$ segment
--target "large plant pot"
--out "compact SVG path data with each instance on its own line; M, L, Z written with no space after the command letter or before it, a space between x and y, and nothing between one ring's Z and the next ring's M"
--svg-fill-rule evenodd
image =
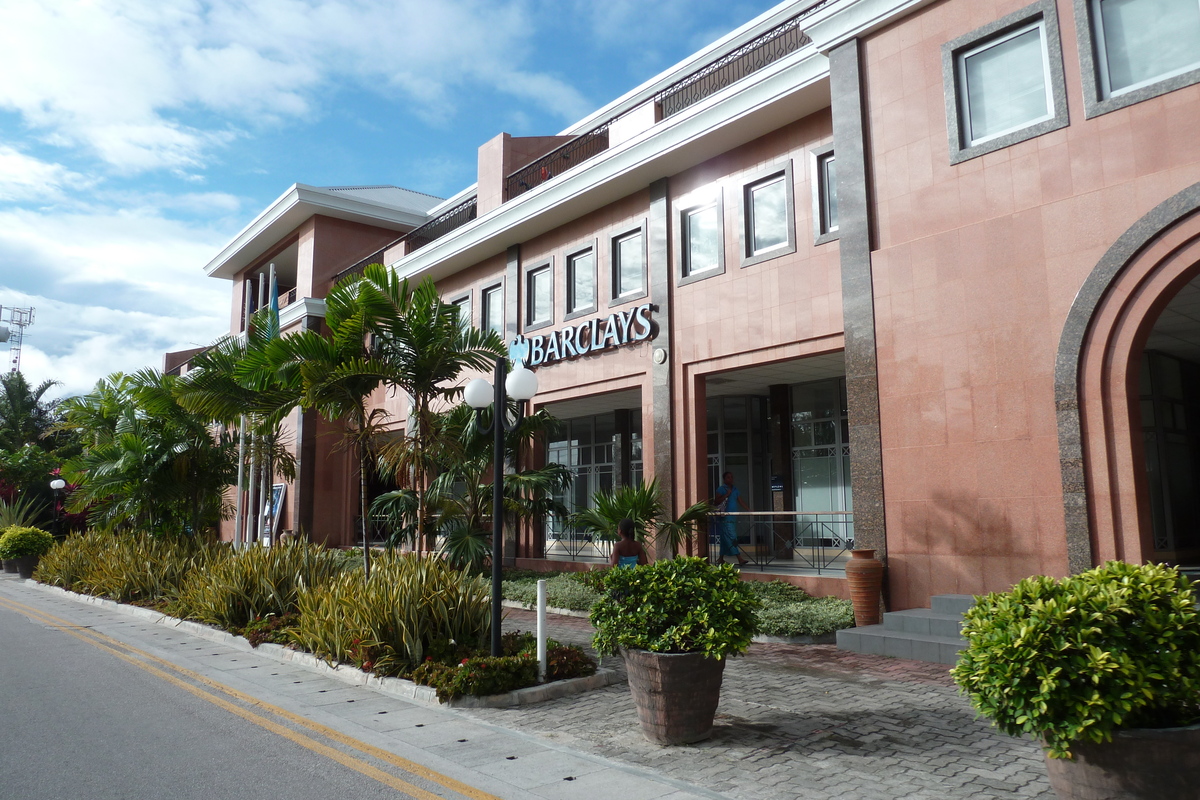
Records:
M17 563L15 559L3 559L3 571L7 573L17 573L18 571Z
M34 555L21 557L13 560L17 567L17 571L22 579L31 579L41 556Z
M705 658L701 653L666 654L637 650L621 650L627 668L628 680L644 735L650 742L666 745L694 743L711 737L726 660Z
M1195 800L1200 794L1200 725L1179 728L1151 729L1131 729L1118 731L1110 743L1072 743L1073 760L1045 758L1050 784L1062 800Z
M851 559L846 563L845 570L847 581L850 591L856 626L876 625L881 623L880 600L884 570L884 565L875 557L875 549L857 549L851 551Z

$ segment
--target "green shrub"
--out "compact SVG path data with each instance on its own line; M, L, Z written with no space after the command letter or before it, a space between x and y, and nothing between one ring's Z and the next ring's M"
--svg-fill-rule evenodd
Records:
M55 544L53 536L47 532L33 527L13 526L6 529L0 539L0 558L7 559L14 559L32 556L41 556L48 552Z
M339 555L321 545L295 541L267 547L250 547L240 551L226 550L224 557L212 561L205 570L193 572L186 580L172 609L175 615L232 630L239 630L255 619L296 613L297 596L302 588L322 585L343 572L344 562Z
M582 611L588 611L599 598L600 594L575 578L573 573L563 573L547 578L547 605L551 607ZM502 583L502 593L505 599L521 603L531 607L536 607L537 595L536 579L516 582L507 580Z
M265 643L286 644L291 641L290 632L295 626L298 620L298 613L286 613L282 615L276 615L272 613L264 617L257 617L251 620L240 630L240 634L246 639L253 648Z
M1190 580L1171 567L1110 562L1101 567L1060 580L1042 576L1025 579L1008 592L981 596L964 617L963 634L969 642L951 673L974 707L1009 735L1030 734L1043 740L1050 757L1069 757L1073 741L1108 742L1119 728L1181 726L1200 721L1200 621Z
M47 509L45 505L39 503L32 497L22 498L18 497L8 501L0 500L0 535L11 527L34 527L36 522L47 514Z
M297 606L301 618L291 636L298 645L328 660L353 664L381 675L397 675L424 661L427 649L437 642L453 642L479 648L490 631L490 596L487 581L451 568L440 559L388 551L375 558L369 580L362 571L344 572L323 585L307 588L299 594Z
M834 597L810 598L804 601L778 604L765 604L756 614L760 634L767 636L788 637L826 635L854 625L853 609L851 602Z
M517 631L503 633L501 657L470 655L449 662L440 660L430 655L407 676L415 682L434 687L440 700L446 700L465 695L480 696L505 693L537 684L536 638L534 634ZM580 648L548 639L547 644L547 663L546 682L595 675L597 663Z
M606 592L593 608L590 617L596 632L593 639L594 649L603 654L613 654L621 647L665 653L702 652L708 657L720 658L745 652L756 631L755 612L761 604L731 565L713 565L700 558L675 558L633 568L612 570L606 581Z
M812 599L810 595L800 587L791 585L778 580L770 581L747 581L751 590L764 605L780 605L800 603Z
M414 682L433 687L439 700L445 701L465 695L480 696L498 694L537 684L538 665L535 657L527 653L514 656L464 658L459 665L452 666L433 661L424 662L413 670L410 677Z
M71 591L84 591L83 582L100 560L109 535L94 533L69 535L40 559L35 575L35 580Z
M201 569L230 548L226 546L206 544L194 537L153 536L144 533L126 534L92 532L79 537L70 537L58 546L66 549L60 559L53 552L47 556L45 568L40 563L37 575L39 579L77 591L128 603L161 604L176 598L185 579L193 570Z

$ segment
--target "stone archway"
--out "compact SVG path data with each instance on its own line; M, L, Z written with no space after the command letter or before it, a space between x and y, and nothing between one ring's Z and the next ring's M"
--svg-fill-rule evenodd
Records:
M1142 560L1149 549L1150 512L1137 392L1142 351L1158 317L1177 292L1200 273L1200 184L1193 185L1156 207L1122 235L1103 256L1079 292L1068 315L1061 338L1056 361L1055 388L1069 570L1077 573L1108 559Z

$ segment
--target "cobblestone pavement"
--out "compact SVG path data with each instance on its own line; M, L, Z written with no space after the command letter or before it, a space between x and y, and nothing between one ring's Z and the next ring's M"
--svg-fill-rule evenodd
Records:
M976 716L941 665L843 652L830 645L754 644L746 656L728 661L713 739L692 746L660 747L643 740L627 684L518 709L488 709L466 712L476 718L554 740L569 747L659 772L738 799L783 798L866 800L937 800L1007 798L1055 798L1048 784L1039 747L1030 740L1007 737ZM591 628L586 619L548 615L549 637L590 648ZM508 609L505 629L534 630L536 616L531 612ZM606 658L603 665L625 672L620 658Z

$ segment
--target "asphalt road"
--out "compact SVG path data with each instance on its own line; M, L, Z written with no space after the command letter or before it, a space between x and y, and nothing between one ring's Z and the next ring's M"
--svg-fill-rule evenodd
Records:
M230 695L112 640L99 639L85 629L64 630L61 621L0 601L0 798L7 800L218 800L253 797L275 797L299 800L339 797L367 800L405 798L460 797L334 739Z

